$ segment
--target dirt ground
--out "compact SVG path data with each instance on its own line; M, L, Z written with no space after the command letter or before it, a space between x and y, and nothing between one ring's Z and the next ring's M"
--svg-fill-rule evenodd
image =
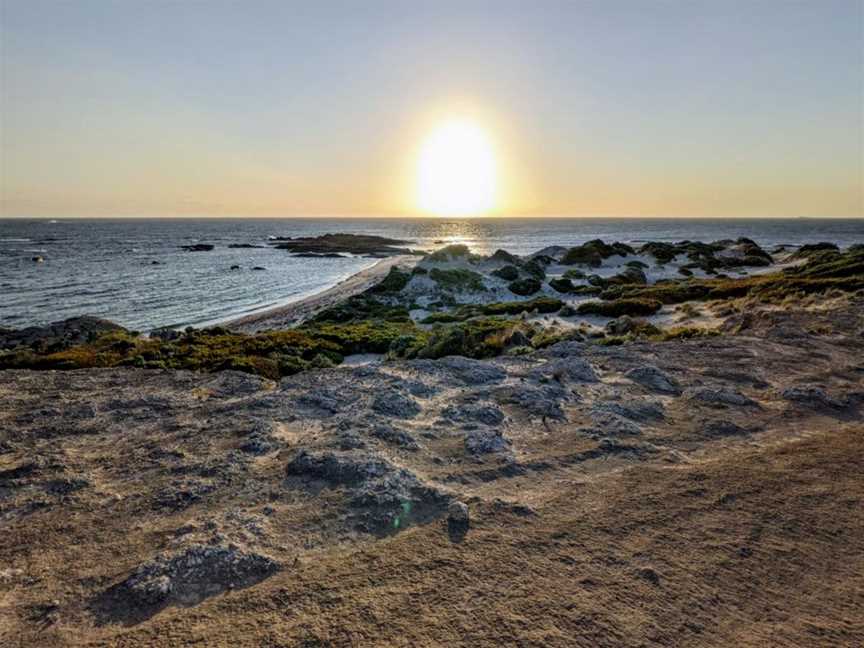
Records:
M0 375L0 644L12 646L807 646L862 646L864 640L864 311L860 296L806 311L752 313L735 323L735 336L606 348L571 343L531 356L484 361L411 361L307 372L276 384L254 376L122 369L63 372L8 371ZM160 559L215 546L237 566L251 555L278 563L278 571L252 577L204 561L210 571L164 571ZM468 532L447 521L447 504L458 498L471 510ZM134 574L156 574L139 590Z

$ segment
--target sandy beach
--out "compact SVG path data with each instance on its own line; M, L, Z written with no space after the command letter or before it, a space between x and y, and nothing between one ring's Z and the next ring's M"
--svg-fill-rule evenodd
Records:
M338 283L332 287L323 291L287 304L229 321L224 326L234 331L250 333L266 330L288 328L297 324L317 313L369 288L382 278L395 266L412 267L419 258L409 255L401 255L386 258Z

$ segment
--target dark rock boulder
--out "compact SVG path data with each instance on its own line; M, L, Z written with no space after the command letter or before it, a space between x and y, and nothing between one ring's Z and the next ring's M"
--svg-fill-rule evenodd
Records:
M212 251L214 249L214 245L208 244L194 244L188 245L181 246L181 249L192 252L208 251Z

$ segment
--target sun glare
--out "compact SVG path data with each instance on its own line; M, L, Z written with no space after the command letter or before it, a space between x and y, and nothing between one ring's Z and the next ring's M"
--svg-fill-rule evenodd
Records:
M421 210L439 216L463 216L482 215L495 207L496 181L496 169L494 153L489 139L484 131L473 122L465 120L452 120L438 126L428 137L421 148L418 165L417 190L417 203Z

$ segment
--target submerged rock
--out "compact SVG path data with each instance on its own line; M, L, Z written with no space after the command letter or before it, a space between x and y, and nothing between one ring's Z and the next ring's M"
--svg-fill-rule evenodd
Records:
M214 245L210 244L194 244L188 245L181 246L181 249L192 252L207 251L211 251L214 249Z

